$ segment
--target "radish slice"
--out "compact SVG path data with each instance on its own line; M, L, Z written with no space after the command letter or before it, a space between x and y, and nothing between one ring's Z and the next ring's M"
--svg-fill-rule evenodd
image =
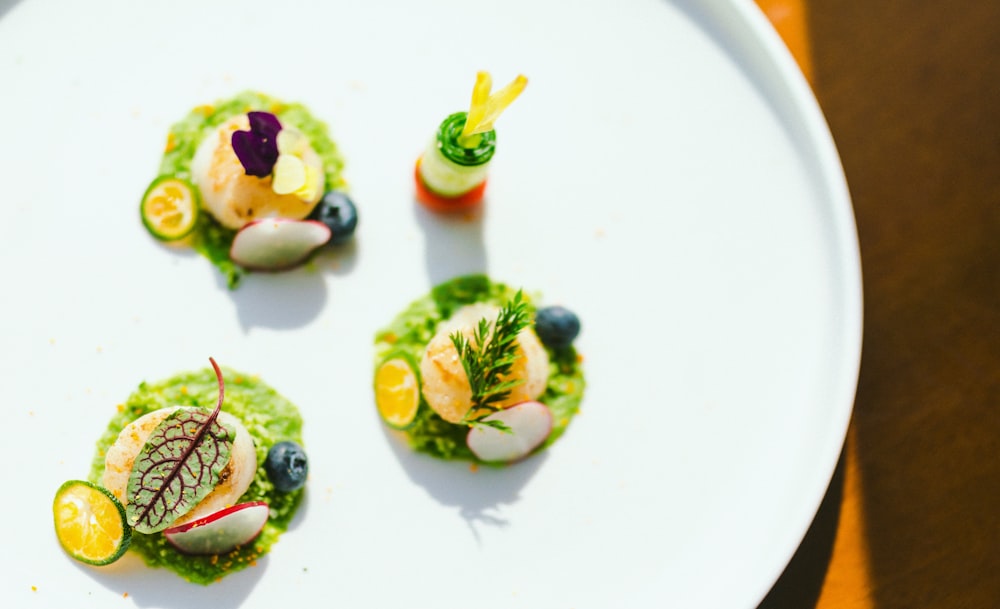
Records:
M267 503L256 501L237 504L196 520L164 530L165 538L176 548L183 553L205 555L226 553L253 540L261 531L269 516L269 508Z
M313 220L296 220L285 218L267 218L253 221L244 226L237 232L230 249L230 258L239 265L251 270L268 271L277 271L290 269L304 262L314 250L326 243L331 237L331 230L320 222Z
M553 417L548 407L538 401L527 401L487 416L484 421L497 420L509 426L510 432L484 426L473 426L467 436L467 446L481 460L491 462L510 462L518 460L530 454L550 435L553 424Z

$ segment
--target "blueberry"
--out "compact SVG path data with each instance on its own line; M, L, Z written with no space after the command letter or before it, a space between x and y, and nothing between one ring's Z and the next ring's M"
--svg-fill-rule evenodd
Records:
M580 322L578 318L572 311L560 306L550 306L538 310L535 319L535 330L542 343L551 348L564 348L569 346L580 332Z
M334 245L341 244L349 240L354 233L358 223L358 218L356 208L352 201L345 193L337 191L328 191L310 214L309 219L317 220L327 226L331 231L331 237L328 243Z
M271 481L277 490L283 492L290 492L301 488L305 483L308 472L308 461L303 448L295 442L289 441L281 441L271 447L265 461L265 469Z

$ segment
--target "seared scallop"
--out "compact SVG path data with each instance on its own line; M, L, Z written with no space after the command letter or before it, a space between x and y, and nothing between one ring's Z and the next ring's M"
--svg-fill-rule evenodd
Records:
M249 118L243 114L232 118L204 137L195 154L191 166L192 178L195 184L199 188L204 208L223 226L235 230L256 219L268 217L281 217L299 220L308 216L323 195L322 184L317 185L314 196L307 201L294 194L277 194L272 187L272 178L248 175L232 148L232 135L236 130L249 130ZM322 161L311 146L307 146L302 154L302 161L313 168L317 180L322 180L323 172Z
M490 304L477 303L460 308L452 317L439 324L435 335L428 344L420 364L423 396L430 407L445 420L454 423L460 422L472 406L472 391L460 357L451 339L451 335L457 331L462 333L468 341L473 341L479 321L484 318L494 324L500 309ZM522 381L511 390L509 396L497 405L503 408L538 398L544 391L548 380L549 368L548 355L532 328L526 328L517 335L517 355L508 378Z
M237 430L232 446L230 460L221 473L219 484L191 510L176 520L174 524L182 524L213 513L226 507L236 504L252 482L257 468L256 450L251 436L239 419L225 412L219 412L218 421ZM114 443L108 450L105 457L105 468L102 485L115 495L124 506L127 502L126 491L130 474L135 460L150 435L162 421L178 409L186 407L174 406L155 410L137 419L123 429Z

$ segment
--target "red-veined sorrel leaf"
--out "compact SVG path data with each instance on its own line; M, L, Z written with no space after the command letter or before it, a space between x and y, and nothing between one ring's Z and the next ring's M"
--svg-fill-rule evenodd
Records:
M224 397L224 384L222 374L214 359L209 358L219 381L219 396L215 409L210 413L205 410L182 408L172 413L156 427L135 459L128 481L126 514L129 524L140 533L154 533L169 527L174 521L194 507L218 484L221 473L230 460L235 431L217 421Z

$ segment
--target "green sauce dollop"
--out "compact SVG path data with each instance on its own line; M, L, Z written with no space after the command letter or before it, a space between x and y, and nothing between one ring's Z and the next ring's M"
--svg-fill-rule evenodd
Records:
M263 501L269 504L270 516L260 535L251 543L228 554L216 556L193 556L180 553L159 533L149 535L133 532L129 551L136 551L149 566L169 568L194 583L209 584L228 574L253 565L258 558L265 554L287 528L303 497L304 489L286 493L276 491L263 467L269 448L279 441L291 440L301 444L302 419L297 407L257 378L228 369L223 369L225 388L223 410L240 419L254 440L258 466L254 480L239 502ZM218 384L214 371L207 369L201 371L183 373L156 383L142 383L119 409L98 441L88 480L99 484L105 468L104 456L125 426L141 416L158 409L175 405L213 408L218 396Z
M504 306L518 291L505 284L491 281L486 275L475 274L458 277L434 287L430 293L414 301L375 336L376 368L388 357L403 350L419 363L427 345L435 334L437 325L465 305L481 302ZM574 415L578 413L585 387L583 370L577 351L571 346L564 349L553 349L546 347L550 360L550 373L546 390L538 400L550 407L554 421L553 431L539 450L548 447L564 433ZM413 426L403 432L413 449L444 459L479 461L466 445L467 425L448 423L422 402ZM539 297L523 294L532 315L537 310L533 302Z

